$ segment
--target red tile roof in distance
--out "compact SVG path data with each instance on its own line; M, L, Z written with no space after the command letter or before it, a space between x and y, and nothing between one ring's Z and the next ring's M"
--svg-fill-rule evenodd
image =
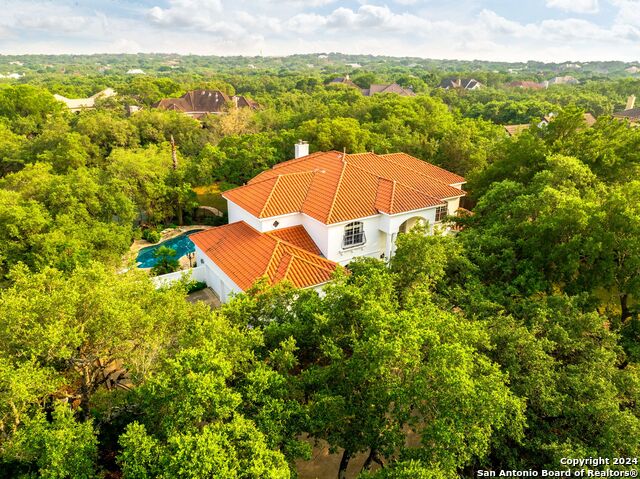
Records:
M443 199L465 196L465 192L453 186L466 183L463 177L403 153L379 155L372 153L344 154L335 151L313 153L307 156L281 163L255 177L247 185L224 192L223 196L258 218L265 218L294 213L304 213L326 224L332 224L370 216L380 213L394 214L444 204Z
M192 235L190 239L200 249L243 290L250 288L259 278L266 276L271 284L286 280L291 282L295 287L302 288L309 287L324 283L330 280L337 264L316 254L317 248L302 226L293 227L263 234L242 221L206 230Z

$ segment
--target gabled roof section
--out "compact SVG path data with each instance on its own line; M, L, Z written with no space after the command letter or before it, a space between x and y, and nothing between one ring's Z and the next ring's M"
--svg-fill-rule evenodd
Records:
M265 218L293 213L303 213L325 224L333 224L371 216L381 213L392 214L440 205L444 199L459 197L466 195L459 187L466 181L463 177L403 153L379 155L373 153L345 154L335 151L317 153L279 164L255 177L247 185L225 192L223 196L258 218Z
M291 244L316 255L322 255L320 250L309 235L304 227L300 225L290 227L274 230L267 232L266 234L272 237Z
M271 285L283 281L290 281L295 287L302 288L311 287L329 281L336 268L337 264L281 238L273 232L263 234L242 221L206 230L192 235L189 238L242 290L249 289L259 278L266 277ZM297 229L283 234L300 239L301 231Z
M379 183L378 192L375 205L378 211L391 215L398 214L404 212L422 209L435 206L444 205L444 202L428 195L422 192L390 180L380 178Z

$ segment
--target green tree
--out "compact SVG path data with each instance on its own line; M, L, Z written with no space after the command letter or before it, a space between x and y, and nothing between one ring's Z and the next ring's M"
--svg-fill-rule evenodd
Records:
M160 246L154 253L154 258L156 258L156 263L151 270L153 275L161 275L173 272L179 270L179 262L176 256L176 251L166 246Z

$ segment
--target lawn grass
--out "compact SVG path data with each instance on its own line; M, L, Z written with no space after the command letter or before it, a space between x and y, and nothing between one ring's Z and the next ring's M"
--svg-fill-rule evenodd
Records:
M214 183L210 185L195 187L193 189L197 196L198 202L203 206L210 206L216 208L225 214L227 211L227 205L226 200L222 197L219 183Z

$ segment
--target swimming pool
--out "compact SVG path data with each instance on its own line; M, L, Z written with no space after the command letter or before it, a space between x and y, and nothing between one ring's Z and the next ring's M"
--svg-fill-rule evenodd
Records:
M156 263L158 259L154 257L154 253L159 247L166 246L175 250L177 259L195 251L195 246L188 236L203 230L194 230L182 234L169 240L141 249L138 253L137 258L138 268L152 268Z

